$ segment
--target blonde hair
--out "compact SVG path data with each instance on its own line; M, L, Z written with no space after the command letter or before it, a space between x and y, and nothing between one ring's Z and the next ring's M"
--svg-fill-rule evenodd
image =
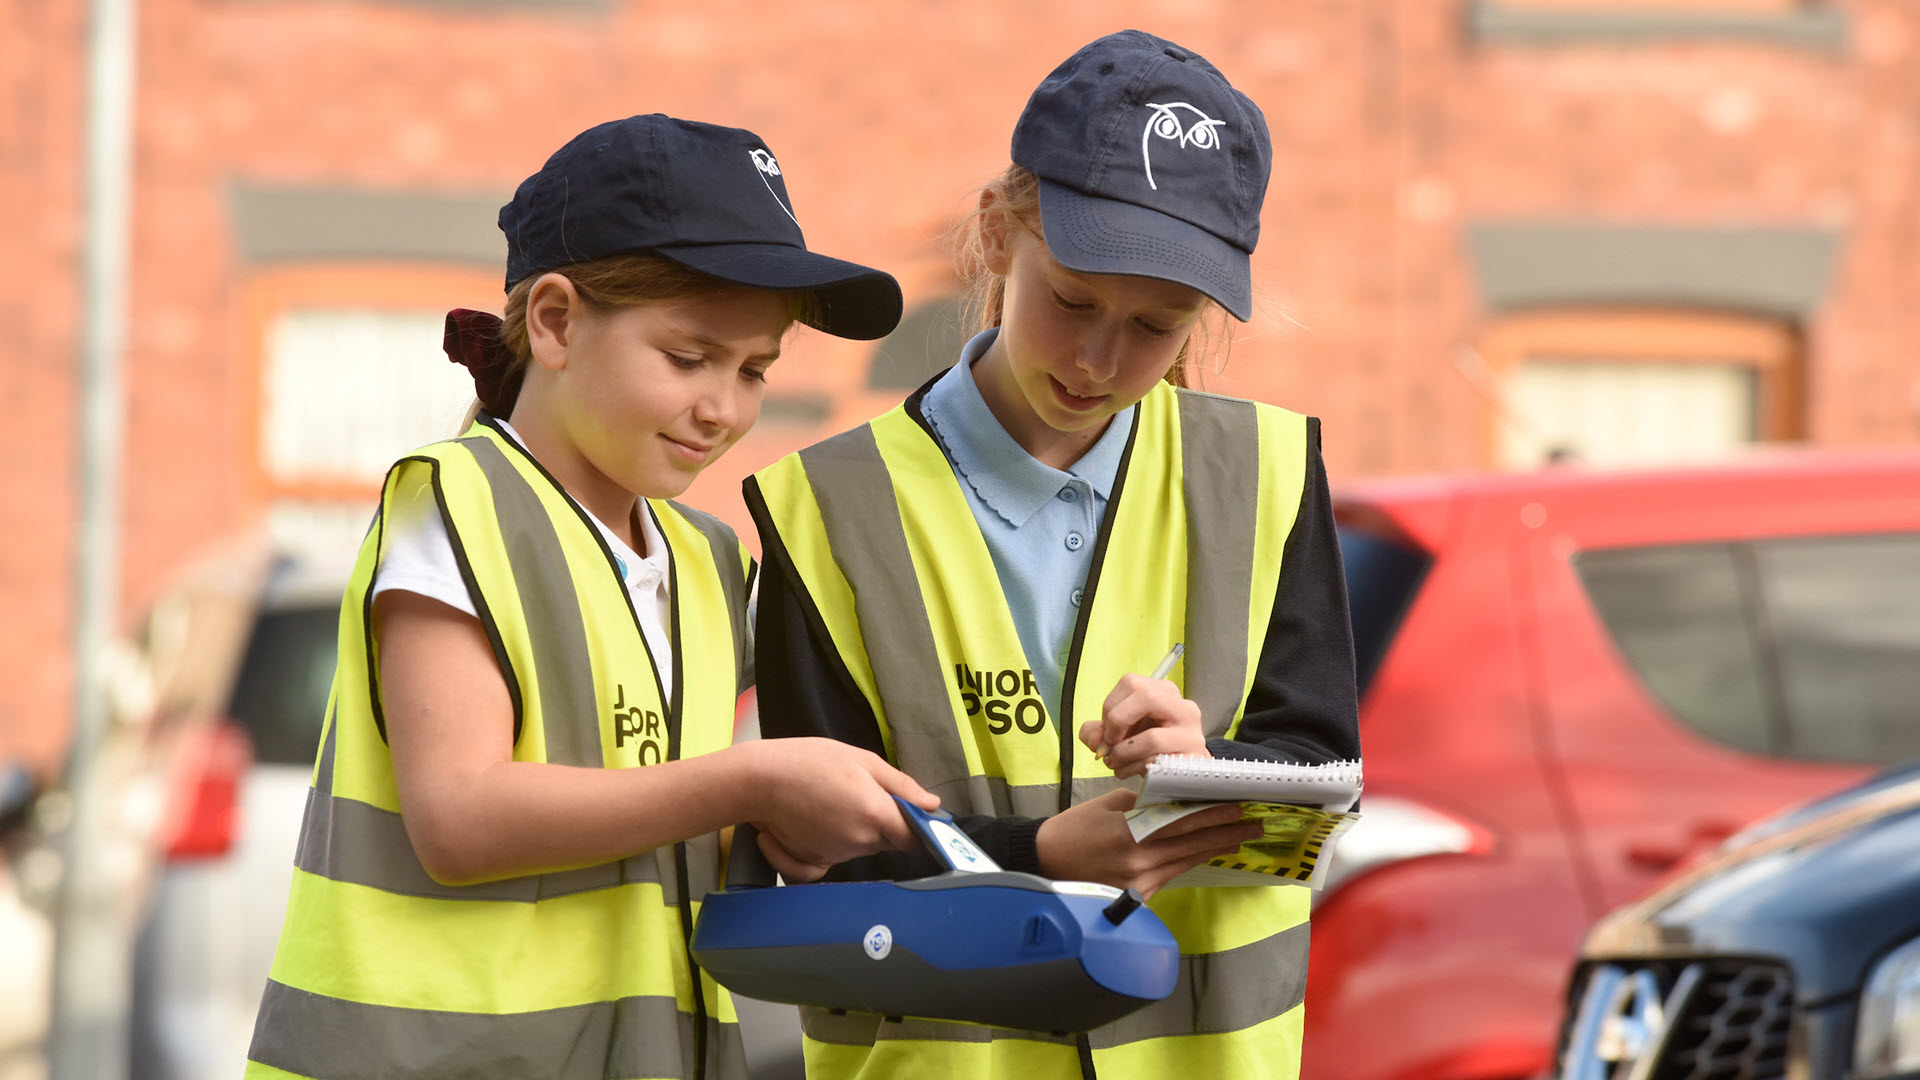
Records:
M962 310L971 333L1002 325L1006 280L987 266L983 235L988 209L977 206L950 231L962 290ZM1219 363L1203 365L1214 370L1223 368L1232 342L1224 324L1225 310L1209 297L1206 307L1163 379L1171 385L1184 388L1191 386L1190 373L1201 368L1203 359L1212 360L1217 354ZM1011 164L1004 172L983 186L982 192L993 192L995 206L1023 225L1044 245L1040 212L1038 179L1030 170Z
M706 274L644 250L564 266L551 271L567 277L587 307L599 314L626 307L674 301L692 296L749 288ZM502 386L505 401L515 401L532 355L527 323L527 302L533 286L543 273L529 274L509 288L500 326L500 344L512 355ZM809 292L788 292L790 323L816 321L819 313L819 300ZM464 427L472 424L483 406L477 401L469 408Z

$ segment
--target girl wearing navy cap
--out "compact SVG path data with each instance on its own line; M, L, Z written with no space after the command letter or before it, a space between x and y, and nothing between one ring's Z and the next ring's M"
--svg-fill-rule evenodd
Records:
M1353 651L1316 421L1280 409L1182 389L1191 335L1216 304L1244 322L1252 311L1249 267L1272 155L1262 113L1201 56L1154 36L1130 30L1095 41L1062 64L1035 90L1012 135L1012 168L982 191L967 250L986 325L951 367L887 415L779 461L746 484L766 560L758 611L761 724L769 736L829 735L885 755L940 797L969 833L1005 868L1140 889L1181 943L1183 971L1173 996L1081 1038L803 1011L809 1074L822 1077L936 1076L1283 1077L1298 1074L1310 896L1304 888L1175 888L1157 892L1177 875L1259 834L1229 806L1188 817L1184 833L1135 844L1123 820L1135 797L1118 783L1162 753L1319 763L1359 757ZM913 876L933 869L927 858L890 852L835 868L836 876ZM1176 642L1186 650L1166 679L1145 677Z
M766 374L795 320L847 337L880 338L899 320L899 290L887 274L807 252L776 160L752 132L645 115L598 126L572 140L521 186L499 217L509 245L505 319L459 311L448 316L447 352L474 370L480 405L464 435L411 453L392 468L343 601L337 674L298 851L289 909L249 1055L248 1077L740 1077L746 1069L731 999L693 967L687 948L696 905L721 874L720 829L754 822L763 852L791 881L818 877L831 863L912 842L891 794L934 808L938 801L875 754L829 739L729 746L736 695L752 676L745 602L757 569L726 525L671 500L755 422Z

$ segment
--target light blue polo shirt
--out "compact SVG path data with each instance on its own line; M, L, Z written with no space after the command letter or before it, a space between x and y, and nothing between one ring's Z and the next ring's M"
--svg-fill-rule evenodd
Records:
M1065 472L1042 463L1021 447L990 412L970 371L996 338L998 329L988 329L966 343L960 361L928 389L920 408L971 498L970 505L995 566L1038 689L1052 717L1059 717L1062 676L1102 518L1133 427L1137 405L1120 413L1088 451Z

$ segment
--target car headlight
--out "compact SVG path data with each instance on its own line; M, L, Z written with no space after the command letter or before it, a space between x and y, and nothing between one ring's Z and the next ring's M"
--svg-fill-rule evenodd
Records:
M1359 818L1338 841L1321 890L1312 897L1317 905L1352 879L1384 866L1428 856L1454 854L1486 854L1495 846L1490 832L1461 818L1411 800L1383 794L1365 794Z
M1854 1060L1854 1077L1865 1080L1920 1072L1920 938L1894 949L1873 968L1861 996Z

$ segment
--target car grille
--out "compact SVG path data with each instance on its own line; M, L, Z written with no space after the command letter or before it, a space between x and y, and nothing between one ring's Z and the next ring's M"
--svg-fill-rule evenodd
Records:
M1786 966L1769 962L1717 959L1593 965L1584 969L1573 998L1574 1007L1563 1032L1558 1075L1565 1080L1622 1080L1637 1071L1650 1080L1776 1080L1784 1076L1792 1007L1792 978Z

